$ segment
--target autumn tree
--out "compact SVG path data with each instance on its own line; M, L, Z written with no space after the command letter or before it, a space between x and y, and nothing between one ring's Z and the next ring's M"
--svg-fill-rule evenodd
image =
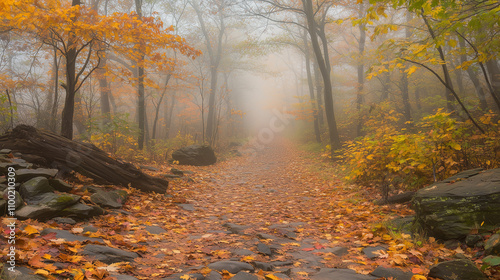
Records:
M196 56L198 52L186 45L183 38L171 34L172 28L168 29L163 28L162 22L158 18L139 19L135 13L128 14L118 13L108 16L100 16L90 7L83 6L79 0L74 0L71 4L57 0L37 1L26 1L12 0L0 7L0 14L4 20L1 24L0 29L34 37L42 42L55 48L65 59L65 82L62 86L66 89L66 97L62 115L61 134L69 139L73 138L73 119L75 107L75 95L84 83L97 68L105 48L124 53L133 54L137 48L130 48L137 40L141 41L144 47L144 55L152 55L160 48L174 48L189 56Z

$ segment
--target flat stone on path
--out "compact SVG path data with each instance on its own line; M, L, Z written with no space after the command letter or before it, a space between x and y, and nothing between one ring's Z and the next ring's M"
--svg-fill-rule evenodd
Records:
M240 256L245 256L256 255L253 251L246 249L235 249L231 252L235 255Z
M373 247L367 247L363 248L363 252L366 256L366 257L370 259L374 259L380 256L374 252L382 250L384 251L387 250L385 247L379 246L375 246Z
M349 269L322 268L319 273L318 273L310 278L312 280L330 280L334 279L345 280L374 280L380 278L378 277L368 275L358 274L353 270Z
M260 279L256 276L252 274L246 272L240 271L234 276L229 279L236 280L258 280Z
M104 263L109 264L120 262L132 262L136 258L140 256L136 253L123 250L100 245L88 244L90 245L86 245L81 253L83 255L89 256L91 258L100 261Z
M161 234L167 232L166 230L158 226L147 226L145 227L146 231L147 231L151 234Z
M411 280L414 273L410 272L405 272L400 269L396 268L388 268L380 266L379 266L371 273L370 274L377 277L383 277L389 279L389 277L392 277L392 279L397 280Z
M43 280L47 279L46 277L39 275L35 275L33 271L31 269L24 267L19 267L17 265L14 271L10 271L7 269L2 269L0 272L0 279L5 280Z
M262 254L269 256L273 255L272 254L271 248L267 245L263 243L258 243L257 246L257 250Z
M53 239L63 239L69 242L76 241L85 242L83 241L88 241L104 243L102 239L100 238L95 238L84 236L76 235L68 231L50 228L45 228L39 235L44 236L53 233L55 233L55 238Z
M211 271L205 278L205 280L221 280L223 279L221 274L215 271Z
M248 228L248 226L236 225L238 224L230 223L226 223L222 225L227 228L228 228L229 231L234 234L241 234L242 232L243 231Z
M184 210L189 211L195 211L195 209L193 205L191 204L177 204L178 206Z
M254 271L254 267L248 263L236 261L230 261L224 260L226 261L219 261L208 265L208 269L209 268L213 270L220 271L226 270L231 273L235 274L243 270L252 272Z

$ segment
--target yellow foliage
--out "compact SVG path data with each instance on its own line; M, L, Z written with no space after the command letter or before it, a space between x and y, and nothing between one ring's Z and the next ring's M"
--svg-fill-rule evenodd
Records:
M494 116L490 114L485 115L479 120L484 124L488 124L487 134L474 135L475 130L469 122L460 122L451 117L449 113L439 110L434 114L425 117L410 128L399 129L401 116L382 105L381 110L373 114L366 124L369 129L367 135L362 138L349 142L344 149L345 169L349 170L347 178L356 182L366 184L403 184L407 186L420 187L433 181L434 177L439 181L466 169L479 167L492 168L500 165L500 159L493 156L495 150L500 148L500 123L493 123Z

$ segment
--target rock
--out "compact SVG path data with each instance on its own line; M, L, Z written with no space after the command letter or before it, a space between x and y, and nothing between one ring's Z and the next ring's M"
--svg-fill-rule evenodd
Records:
M191 204L176 204L184 210L189 211L195 211L195 209L193 205Z
M310 278L312 280L330 280L334 279L351 280L373 280L378 279L378 277L367 275L357 274L354 270L348 269L323 268L321 268L319 273L318 273Z
M281 273L273 273L275 274L271 274L281 280L283 280L292 279L285 274ZM274 280L276 278L272 279L274 278L269 278L270 280ZM266 276L266 280L268 279Z
M210 146L202 145L191 145L177 150L172 153L172 158L177 161L182 165L186 165L203 166L215 164L217 160L215 154L213 150Z
M238 256L249 256L254 255L256 254L252 251L247 249L236 249L232 251L232 254Z
M67 224L72 225L76 224L76 221L70 218L60 217L56 217L51 220L58 224Z
M205 278L205 280L221 280L223 279L221 274L215 271L211 271Z
M74 241L78 241L82 242L89 241L95 242L104 243L102 239L100 238L92 238L92 237L76 235L68 231L50 228L45 228L39 235L44 236L50 234L54 234L54 238L52 239L63 239L70 242Z
M0 150L0 154L8 154L12 152L12 150L10 149L5 148Z
M429 272L428 277L431 277L446 280L468 280L473 279L477 280L488 279L476 266L472 261L468 260L461 260L455 260L443 262L436 264L431 267Z
M196 273L197 274L181 273L176 273L178 274L174 274L166 278L163 278L163 280L182 280L186 279L193 280L204 280L205 278L202 274Z
M91 225L87 225L83 227L83 231L84 233L87 232L98 232L98 228L95 227Z
M82 192L95 193L99 192L100 191L104 191L103 188L97 186L91 185L87 185L85 186L84 186L80 189Z
M151 234L161 234L167 232L166 230L158 226L147 226L145 227L146 231L147 231Z
M55 189L56 190L62 192L69 192L73 190L73 187L67 183L59 179L49 179L49 185Z
M496 233L498 234L493 234L486 242L484 246L486 255L500 255L500 234Z
M289 231L284 234L285 237L290 239L295 240L297 237L296 233L292 231Z
M379 255L379 254L374 253L381 250L385 251L388 250L384 247L380 246L375 246L373 247L367 247L363 248L363 252L366 256L366 257L370 259L374 259L380 256Z
M235 274L243 270L252 272L254 271L254 267L247 263L243 262L235 261L230 261L227 260L223 261L219 261L208 265L208 269L209 268L216 271L223 272L221 271L226 270L229 272L233 274Z
M405 272L400 269L394 268L388 268L380 266L379 266L371 273L370 274L377 277L382 278L390 279L391 276L393 280L411 280L413 275L413 273L409 272Z
M255 261L257 262L253 262L253 266L257 269L260 269L264 271L273 271L274 269L274 265L271 263L259 262Z
M222 226L228 228L229 231L234 234L242 234L243 231L249 227L245 226L239 225L232 223L226 223Z
M24 163L18 163L10 161L8 162L1 162L0 165L0 174L4 174L7 175L9 171L9 167L13 167L15 170L26 169L32 166L30 165L32 164Z
M444 240L464 238L472 229L478 229L480 234L497 228L500 223L500 202L500 169L492 169L481 172L478 170L471 170L460 173L446 180L434 184L418 191L413 198L413 206L416 212L416 221L428 235Z
M27 201L28 205L32 205L36 204L42 206L46 206L51 208L55 210L61 210L65 208L69 207L75 204L79 201L81 197L77 195L64 193L65 194L45 193L28 199Z
M51 178L55 177L58 172L58 169L52 169L38 168L36 169L22 169L16 170L16 180L21 182L29 180L36 177L40 177Z
M22 220L31 219L39 220L41 221L45 221L50 219L58 215L58 211L54 209L47 206L33 205L29 205L25 206L20 208L21 209L16 210L16 217Z
M184 172L180 170L175 168L171 168L171 173L175 175L182 176L180 177L184 176Z
M289 266L293 265L293 262L291 261L275 261L271 262L272 265L276 267Z
M22 197L26 200L32 197L45 193L54 192L54 189L49 185L49 181L44 177L35 177L22 184L20 188L20 193Z
M236 280L258 280L260 279L256 276L247 272L241 271L234 276L229 279Z
M90 245L86 245L81 253L83 255L89 256L92 260L93 259L100 261L104 263L109 264L120 262L132 262L136 258L140 256L136 253L122 250L101 245L88 244Z
M127 197L126 192L122 191L114 190L116 191L105 191L101 190L97 192L90 196L92 202L93 202L102 207L117 208L121 208Z
M64 209L60 212L62 216L75 218L78 219L86 219L95 216L101 215L105 213L105 211L101 208L97 206L91 206L81 203L77 203L73 205Z
M465 244L470 247L475 247L475 246L478 242L483 240L483 237L481 235L473 234L472 235L468 235L465 239Z
M15 191L15 209L17 209L24 205L24 201L21 196L19 192ZM8 191L4 191L3 194L3 200L8 201L8 197L9 193Z
M267 239L276 240L277 238L278 237L269 234L263 233L259 233L258 235L257 233L257 237L260 239Z
M18 267L17 265L13 272L7 269L2 269L0 272L0 279L5 280L21 280L19 279L26 280L43 280L47 279L46 277L39 275L35 275L33 271L31 269L24 267Z
M271 256L272 254L271 248L265 244L263 243L258 243L257 245L257 249L259 252L260 253L264 255Z
M348 248L344 247L336 246L338 247L328 248L317 250L319 252L333 253L335 255L339 257L343 256L347 254L348 254Z
M445 248L452 250L453 250L457 249L460 245L460 241L458 240L453 239L449 240L446 240L444 243Z

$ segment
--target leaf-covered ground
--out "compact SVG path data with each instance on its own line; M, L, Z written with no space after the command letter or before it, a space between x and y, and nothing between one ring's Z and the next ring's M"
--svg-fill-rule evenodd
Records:
M377 195L376 190L345 184L328 165L306 154L287 141L282 141L260 151L254 156L237 157L206 167L181 166L177 168L194 172L180 179L172 180L167 195L147 194L132 190L123 211L119 211L71 226L31 221L20 221L22 229L17 234L18 261L43 275L61 279L104 279L114 274L127 274L142 279L160 279L176 273L210 272L207 265L216 261L234 258L246 262L262 262L283 261L283 267L276 266L274 271L255 271L259 277L271 279L276 271L290 269L293 279L307 279L320 267L350 268L365 275L380 265L397 268L426 276L430 266L439 261L450 259L458 253L473 259L475 252L468 248L447 249L433 240L417 239L399 231L391 231L385 220L413 214L408 205L375 206L372 202ZM132 263L121 263L110 265L88 260L80 253L87 242L68 242L50 235L41 236L39 232L48 227L61 228L79 235L102 238L107 246L135 252L141 256ZM376 258L370 259L361 251L366 247L380 246L385 248L375 252ZM244 226L244 230L236 234L228 233L227 223ZM258 243L267 245L274 251L271 256L259 253ZM156 226L166 229L164 233L152 234L147 231L147 226ZM347 247L347 254L340 257L334 254L339 247ZM98 232L84 232L83 228L89 225L96 227ZM171 166L159 166L161 173L169 173ZM229 280L230 272L223 275ZM2 249L7 253L6 244Z

